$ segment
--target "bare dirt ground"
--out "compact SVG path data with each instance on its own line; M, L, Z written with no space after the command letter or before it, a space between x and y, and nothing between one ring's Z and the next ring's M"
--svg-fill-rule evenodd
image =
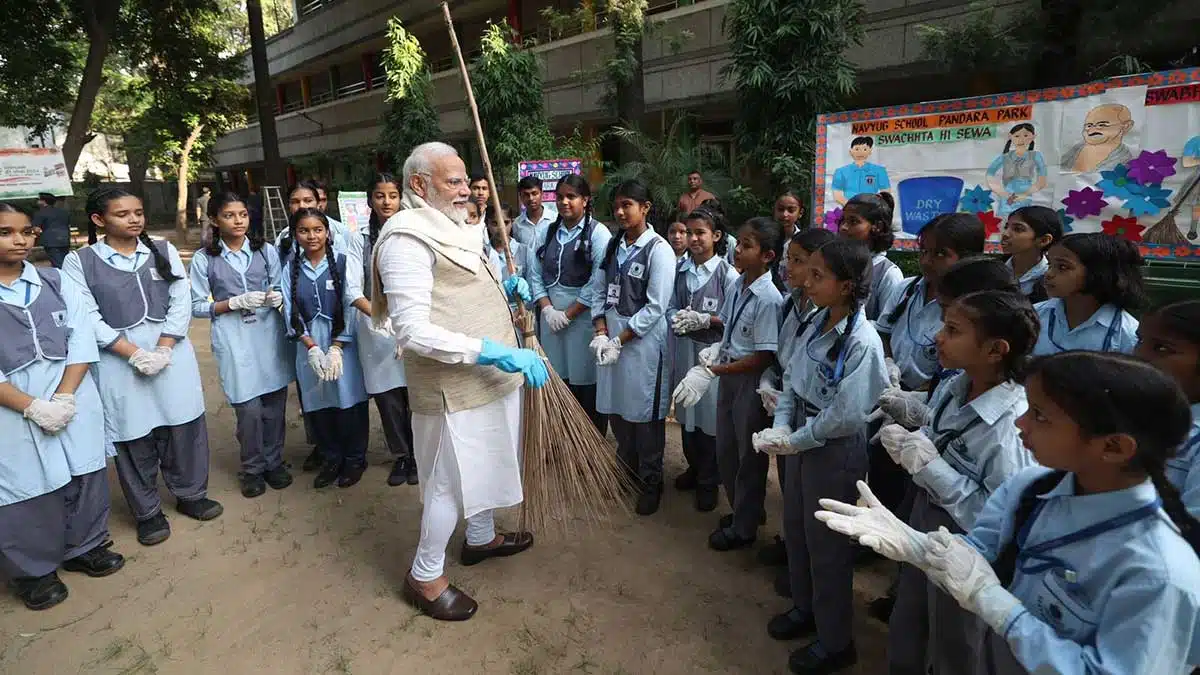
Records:
M136 543L132 519L110 467L113 506L110 524L116 548L128 558L124 570L104 580L61 572L72 593L64 604L40 614L28 611L11 595L0 596L0 673L15 675L83 673L94 674L393 673L586 674L785 673L788 652L801 644L773 642L764 631L768 618L790 606L770 589L774 572L757 565L752 551L714 553L705 543L719 513L697 514L688 496L668 489L661 512L649 518L622 517L613 529L567 543L543 542L519 556L464 569L455 562L462 533L452 540L448 571L453 581L480 601L479 615L464 624L442 624L421 616L398 595L419 535L419 488L386 486L390 463L372 406L371 465L362 482L353 488L313 490L310 475L298 473L295 485L248 501L237 490L238 457L232 408L223 399L210 349L207 322L194 320L191 332L204 376L212 454L210 495L225 504L225 514L215 522L197 523L168 510L174 535L164 544L149 549ZM881 565L857 574L859 674L884 672L885 627L865 617L862 605L885 589L887 568ZM297 412L289 429L286 458L297 466L308 452ZM668 427L668 480L682 469L677 427ZM781 506L773 473L765 540L778 529ZM508 513L500 523L514 523L516 513Z

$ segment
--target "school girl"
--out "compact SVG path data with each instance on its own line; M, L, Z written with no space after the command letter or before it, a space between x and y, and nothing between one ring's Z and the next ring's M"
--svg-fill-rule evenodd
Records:
M79 289L56 269L35 267L26 260L36 238L29 216L9 204L0 202L0 437L4 437L4 451L0 453L0 572L29 610L47 609L65 600L69 592L56 573L58 568L102 578L122 568L125 558L111 550L107 523L110 505L106 467L103 410L89 366L98 359L98 350Z
M285 263L283 271L284 314L290 337L296 341L295 369L305 415L310 419L323 464L314 480L314 488L323 488L335 482L341 488L357 484L365 470L369 419L366 391L355 338L355 322L346 322L344 305L347 256L334 252L324 215L315 208L302 208L289 218L289 232L298 252Z
M635 511L641 516L656 513L662 493L665 420L669 405L670 364L665 353L668 329L665 314L671 300L676 265L669 244L645 221L651 207L648 188L638 180L622 182L615 191L613 211L621 230L607 245L591 282L595 297L602 298L591 309L595 335L590 345L597 357L597 412L609 417L620 458L635 475L640 492Z
M771 428L754 436L754 449L765 453L787 456L784 525L793 607L769 621L768 632L775 639L794 639L815 633L817 638L789 656L789 669L795 673L833 673L852 666L857 660L852 631L853 579L853 553L849 541L815 522L819 498L846 499L853 495L855 483L867 474L866 418L888 381L882 341L861 310L869 292L871 253L862 242L836 238L812 253L805 282L805 294L819 310L793 350L783 376L783 389Z
M212 197L208 205L212 231L209 246L194 253L190 266L192 317L212 320L211 341L223 390L235 412L241 455L240 485L243 496L251 498L263 495L268 484L274 489L286 489L293 481L282 457L286 426L287 385L294 379L282 316L281 267L276 248L249 231L249 213L244 199L233 192Z
M1043 355L1072 350L1131 352L1135 346L1138 322L1127 310L1139 308L1145 298L1141 268L1143 261L1135 245L1128 240L1100 233L1069 234L1047 251L1049 265L1044 278L1045 289L1050 299L1036 305L1043 328L1034 355Z
M990 628L978 647L980 655L974 672L981 675L1120 673L1184 674L1200 661L1200 524L1188 514L1165 474L1165 462L1187 435L1191 423L1186 396L1169 377L1148 364L1122 354L1070 351L1034 360L1024 381L1029 409L1016 421L1023 441L1041 466L1028 468L1001 485L986 502L967 536L917 531L901 523L885 509L863 484L864 508L828 500L818 517L835 530L855 537L889 557L924 568L929 577Z
M779 223L770 217L751 218L739 230L735 265L743 272L726 290L726 298L721 312L722 340L699 354L700 365L692 369L676 389L674 396L677 405L684 405L708 388L714 376L718 378L717 458L719 472L732 513L722 517L709 538L710 549L725 551L748 547L756 541L758 528L765 519L764 502L770 458L755 451L751 442L753 434L769 426L769 418L756 391L762 374L774 362L779 332L779 311L783 300L772 279L771 269L783 248L782 232Z
M1187 300L1166 305L1143 317L1139 327L1139 341L1134 353L1174 378L1186 395L1190 404L1192 425L1187 439L1166 462L1166 475L1168 480L1181 494L1185 506L1194 517L1200 517L1200 300Z
M406 377L401 354L397 347L396 338L388 331L372 330L370 297L373 291L371 286L374 244L385 222L401 208L401 182L390 174L378 174L371 181L368 192L371 211L368 229L351 237L346 255L347 261L344 299L351 310L354 327L354 340L366 392L374 400L380 419L388 449L396 459L388 478L388 485L395 486L404 484L415 485L419 483L413 444L413 433Z
M690 370L699 364L699 352L720 341L722 329L719 313L726 297L726 290L737 277L737 272L725 259L725 219L721 214L701 206L685 217L690 252L677 269L668 317L673 329L668 335L668 352L672 359L670 387L674 390ZM695 490L695 506L698 511L709 512L717 507L720 479L716 460L717 395L715 387L709 387L701 399L690 407L679 406L675 415L680 426L683 453L689 467L674 481L678 490Z
M536 264L532 248L525 245L513 237L514 219L507 219L505 225L508 235L507 239L509 250L514 260L514 273L510 275L507 262L508 258L503 249L504 243L499 222L487 222L486 227L487 243L485 247L488 259L503 281L507 281L510 276L517 276L529 283L533 268ZM510 309L515 315L518 305L517 301L510 301Z
M895 202L888 192L878 194L863 193L851 198L844 206L838 226L839 235L866 243L872 252L872 269L869 296L863 308L869 321L875 321L879 318L883 305L904 281L903 274L897 265L886 256L893 244L892 221Z
M1015 210L1008 216L1000 241L1003 252L1009 256L1006 263L1013 271L1021 287L1021 291L1035 303L1047 300L1047 295L1042 282L1049 265L1045 254L1049 247L1063 238L1063 223L1057 212L1044 206L1025 206Z
M127 503L137 522L137 538L144 545L158 544L170 537L170 528L159 498L157 480L160 470L181 514L199 520L213 520L223 512L222 505L208 498L209 445L200 373L192 344L186 337L191 314L190 289L178 251L167 241L152 241L146 232L142 200L121 188L101 188L90 193L85 204L89 219L105 234L97 243L68 254L62 270L79 289L101 354L92 369L103 402L106 437L115 445L117 471Z
M597 412L597 376L595 355L589 344L593 337L589 328L588 318L604 312L605 288L602 284L594 290L600 295L594 297L589 282L597 273L613 236L606 227L592 217L592 193L589 183L579 174L571 174L559 179L556 189L557 219L547 228L538 230L532 247L537 262L531 267L529 281L533 297L540 310L538 336L543 349L553 368L566 383L602 434L607 432L607 418Z
M688 214L680 214L681 220L674 221L667 227L666 238L674 253L678 264L682 264L687 257L689 249L689 237L687 225L683 222L687 220Z
M959 534L970 530L989 496L1008 478L1033 463L1014 423L1026 410L1024 390L1016 381L1038 335L1038 318L1027 298L1016 292L986 291L967 294L944 306L944 325L936 336L941 367L961 371L938 384L930 403L930 413L920 431L909 431L896 423L881 430L881 442L895 462L911 476L917 488L907 523L918 531L932 531L942 527ZM894 675L953 675L970 672L979 658L974 637L981 627L971 614L964 614L953 598L936 588L917 567L902 566L889 633L888 672Z

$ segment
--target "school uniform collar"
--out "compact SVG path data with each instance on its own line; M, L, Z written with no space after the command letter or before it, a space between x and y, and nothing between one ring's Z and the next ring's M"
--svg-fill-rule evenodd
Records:
M628 245L623 231L617 234L620 238L619 243L621 250L632 251L640 248L648 244L656 236L653 228L647 227L645 231L638 238L632 245Z
M315 267L307 255L301 253L302 266L318 274L324 268L329 266L330 260L330 256L328 252L326 253L320 262Z
M716 271L722 261L721 257L715 254L706 262L698 264L689 255L685 257L681 263L684 271L693 271L698 274L702 269L710 274Z
M763 274L752 282L747 289L739 284L738 289L739 294L744 290L748 290L750 293L760 297L770 297L770 292L778 293L778 289L775 287L770 270L765 270Z
M519 216L519 220L523 220L532 225L540 225L549 222L553 222L553 220L550 216L548 210L543 206L540 218L535 223L529 216L527 210L523 210ZM584 221L581 218L581 223Z
M961 407L969 407L986 424L990 426L995 424L998 420L1015 407L1024 393L1023 387L1011 381L1006 381L989 389L971 401L962 403L969 394L970 378L964 373L958 373L945 386L950 387L951 394Z
M882 259L887 259L887 256L885 252L877 252L873 254L872 259L873 262Z
M574 225L568 226L564 218L564 220L559 229L564 232L574 233L577 230L581 229L588 220L588 216L586 214L578 220Z
M1101 306L1089 317L1073 329L1068 326L1065 304L1061 298L1054 298L1048 301L1055 304L1051 305L1056 315L1056 323L1061 323L1064 330L1071 332L1082 331L1093 325L1098 325L1106 329L1110 327L1120 313L1116 306L1111 304L1105 304Z
M1138 484L1124 490L1084 495L1077 495L1074 473L1067 473L1057 486L1043 495L1038 495L1039 499L1046 500L1062 497L1069 497L1071 501L1069 516L1072 522L1068 526L1076 530L1117 517L1129 511L1157 500L1159 496L1152 482L1149 478Z
M19 282L24 282L29 285L40 287L42 283L41 277L38 273L36 267L27 261L25 261L22 268L21 274L13 281L12 285L0 284L10 290L15 290Z
M1019 277L1018 282L1023 282L1043 277L1048 269L1048 259L1043 255L1036 264ZM1014 269L1011 256L1005 260L1005 264L1010 270Z
M219 246L221 250L221 257L227 258L236 255L241 255L249 257L252 255L249 244L249 240L247 239L243 241L243 243L239 250L235 251L228 246L224 240L219 240Z
M135 250L132 256L127 256L119 252L107 244L105 237L97 241L93 246L98 254L104 259L109 260L114 256L118 256L129 259L135 259L140 254L150 255L151 251L140 238L138 238Z

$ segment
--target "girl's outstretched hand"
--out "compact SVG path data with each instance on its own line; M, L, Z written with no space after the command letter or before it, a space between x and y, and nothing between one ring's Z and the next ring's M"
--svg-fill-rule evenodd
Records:
M818 501L823 510L815 512L815 517L831 529L851 537L863 545L890 559L924 568L926 550L928 546L927 535L909 527L883 506L865 482L858 481L857 486L863 506L852 505L829 499L822 499Z

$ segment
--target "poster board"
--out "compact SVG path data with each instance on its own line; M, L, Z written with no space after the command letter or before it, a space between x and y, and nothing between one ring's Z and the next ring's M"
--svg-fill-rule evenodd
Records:
M339 214L342 223L348 227L353 232L365 232L369 227L370 209L367 192L338 191L337 199Z
M41 193L48 193L58 196L69 196L73 194L70 179L61 151L53 148L19 148L15 149L0 149L0 200L35 198Z
M583 162L579 159L552 159L550 160L540 160L522 161L518 163L518 180L528 176L535 176L541 180L543 204L553 205L556 198L555 190L559 179L570 174L582 174Z
M999 234L1009 213L1023 205L1043 205L1058 211L1067 232L1103 232L1135 241L1146 258L1194 260L1200 258L1200 67L1110 79L1076 86L819 115L813 202L817 221L835 230L844 200L860 192L889 191L898 203L893 223L897 249L916 249L916 233L931 217L944 212L974 212L986 226L989 252L999 252Z

